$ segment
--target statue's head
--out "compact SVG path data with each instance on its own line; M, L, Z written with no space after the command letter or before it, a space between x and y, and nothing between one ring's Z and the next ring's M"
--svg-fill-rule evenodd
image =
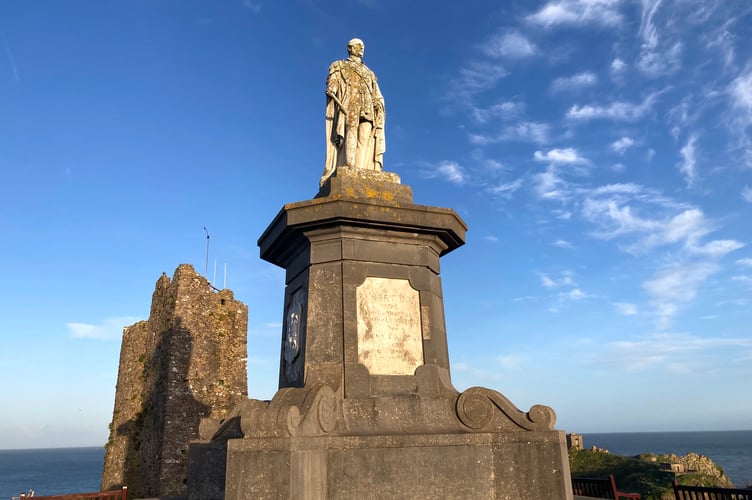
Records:
M358 57L362 57L364 52L364 42L357 38L353 38L348 42L347 46L348 54L353 55Z

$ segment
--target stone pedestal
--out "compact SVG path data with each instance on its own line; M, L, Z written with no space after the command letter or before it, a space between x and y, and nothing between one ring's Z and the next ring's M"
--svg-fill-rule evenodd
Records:
M384 498L451 498L568 499L572 498L564 434L553 429L555 418L552 409L537 405L524 413L498 392L476 387L459 394L451 384L439 263L439 258L463 244L466 226L453 210L412 204L412 191L394 174L340 168L312 200L285 205L259 240L262 258L287 270L280 357L279 390L271 401L246 400L208 439L191 447L188 498L269 499ZM220 473L226 479L224 492L217 485ZM215 466L226 453L226 467Z

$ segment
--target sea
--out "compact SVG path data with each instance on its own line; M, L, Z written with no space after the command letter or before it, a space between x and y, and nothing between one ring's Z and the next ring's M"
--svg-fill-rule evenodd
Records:
M0 450L0 500L8 500L32 489L39 495L50 495L99 491L105 450L101 447L84 448L35 449L29 450ZM727 473L736 486L744 486L747 482L752 483L752 430L746 431L679 432L617 433L582 434L585 448L596 446L621 455L632 456L644 453L675 453L681 455L694 452L708 456Z
M752 482L752 430L740 431L675 432L613 433L583 434L583 443L585 450L595 446L605 449L612 453L627 456L633 456L645 453L667 454L671 453L682 455L692 452L707 456L727 474L736 487L744 487Z

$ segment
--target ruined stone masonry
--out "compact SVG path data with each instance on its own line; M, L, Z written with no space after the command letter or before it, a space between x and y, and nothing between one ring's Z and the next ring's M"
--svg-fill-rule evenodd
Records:
M116 489L126 484L130 498L186 495L188 444L200 438L200 427L225 419L228 412L247 397L247 306L233 298L233 291L227 290L215 291L205 277L195 272L191 265L182 264L176 270L172 280L164 273L157 281L152 299L150 317L124 329L121 349L115 402L109 440L107 445L101 490Z

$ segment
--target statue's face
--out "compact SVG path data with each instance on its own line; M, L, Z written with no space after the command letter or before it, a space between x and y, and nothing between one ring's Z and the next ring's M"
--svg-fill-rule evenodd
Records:
M361 43L355 42L348 44L348 50L349 54L358 57L363 57L364 51L364 45Z

